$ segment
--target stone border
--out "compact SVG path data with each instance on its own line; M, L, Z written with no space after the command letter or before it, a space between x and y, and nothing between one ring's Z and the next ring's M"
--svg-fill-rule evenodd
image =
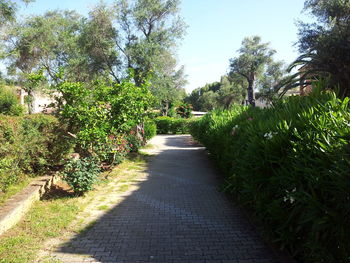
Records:
M0 213L0 236L20 221L20 220L30 208L34 202L38 200L50 189L52 185L56 183L58 179L57 174L52 176L46 176L40 177L29 184L30 185L20 192L8 199L5 203L1 208Z

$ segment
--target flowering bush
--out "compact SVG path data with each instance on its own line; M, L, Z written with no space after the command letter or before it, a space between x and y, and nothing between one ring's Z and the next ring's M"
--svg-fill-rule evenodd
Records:
M215 159L226 176L226 190L240 202L251 209L253 217L264 227L264 234L285 249L302 262L349 262L350 256L350 143L350 120L349 99L340 100L332 93L320 93L316 92L306 97L291 97L265 109L242 107L237 106L225 111L215 111L203 117L200 121L193 123L191 131L194 137L205 145Z

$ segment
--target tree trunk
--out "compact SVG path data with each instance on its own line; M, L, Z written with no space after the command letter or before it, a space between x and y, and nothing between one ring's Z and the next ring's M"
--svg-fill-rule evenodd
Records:
M249 83L247 91L248 95L248 103L254 107L255 107L254 89L254 79L250 80L248 82L248 85Z
M28 110L28 114L33 114L34 112L34 99L35 101L34 95L32 90L28 90L27 93L27 100Z
M168 116L169 106L169 101L165 100L163 100L162 103L163 104L162 111L162 115L164 116Z

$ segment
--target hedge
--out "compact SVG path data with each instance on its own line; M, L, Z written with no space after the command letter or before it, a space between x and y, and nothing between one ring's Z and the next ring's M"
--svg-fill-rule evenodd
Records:
M155 121L157 128L157 133L160 134L188 134L189 132L189 126L192 120L190 119L179 118L175 118L164 116L160 117L158 117L153 120Z
M226 190L239 202L248 208L252 216L263 228L264 235L291 253L300 262L350 262L350 132L350 120L349 99L340 100L332 93L315 93L305 97L291 97L268 108L262 109L236 106L229 110L212 112L193 124L191 128L192 135L206 146L226 176Z
M156 123L152 120L147 120L144 124L144 134L145 140L149 140L153 137L156 136L157 132L157 127Z
M65 156L69 151L71 147L69 138L65 138L62 128L56 118L52 116L37 114L39 115L30 115L19 117L15 117L0 115L0 191L5 192L10 185L20 181L26 175L36 175L44 172L61 164Z

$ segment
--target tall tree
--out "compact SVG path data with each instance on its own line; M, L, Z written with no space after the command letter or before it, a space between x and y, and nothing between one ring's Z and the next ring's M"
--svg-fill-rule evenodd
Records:
M249 104L255 106L254 90L256 82L266 71L267 66L272 63L275 51L269 47L269 43L261 43L261 38L258 36L254 36L245 38L242 42L242 47L238 50L239 56L230 60L230 74L238 74L245 78L248 84L247 88L248 100Z
M7 36L7 57L9 64L9 71L16 74L18 70L22 73L29 74L44 68L50 80L55 80L58 72L64 67L69 67L73 56L77 55L77 37L80 27L80 16L74 12L70 11L50 11L43 15L33 16L22 22L18 22L11 27Z
M299 49L302 55L290 66L290 70L302 65L302 70L295 74L286 84L286 90L295 86L302 85L308 85L310 79L319 77L329 79L330 87L335 87L340 90L340 97L350 96L350 46L349 42L350 36L350 1L346 0L307 0L305 4L304 10L310 12L318 21L314 23L299 23Z
M114 10L105 4L101 3L92 9L89 14L89 18L84 20L78 40L78 45L81 53L77 60L76 66L80 69L80 74L82 74L83 80L89 80L94 79L100 76L105 76L105 78L111 77L115 82L120 83L120 77L121 63L118 52L116 48L117 31L113 24L113 20L115 17Z
M121 60L124 64L123 69L133 69L135 82L139 84L147 75L151 74L151 91L159 100L159 105L163 105L163 110L167 111L171 102L184 94L182 88L186 82L183 68L178 66L175 56L175 52L178 42L184 35L186 26L179 14L180 0L134 0L130 1L122 0L118 0L116 5L118 38L117 39L117 46L121 56Z
M220 105L227 109L228 108L233 104L241 104L244 100L246 96L246 83L245 79L241 76L237 74L234 74L230 76L222 76L221 79L220 84L220 88L218 92L219 96L218 100Z

